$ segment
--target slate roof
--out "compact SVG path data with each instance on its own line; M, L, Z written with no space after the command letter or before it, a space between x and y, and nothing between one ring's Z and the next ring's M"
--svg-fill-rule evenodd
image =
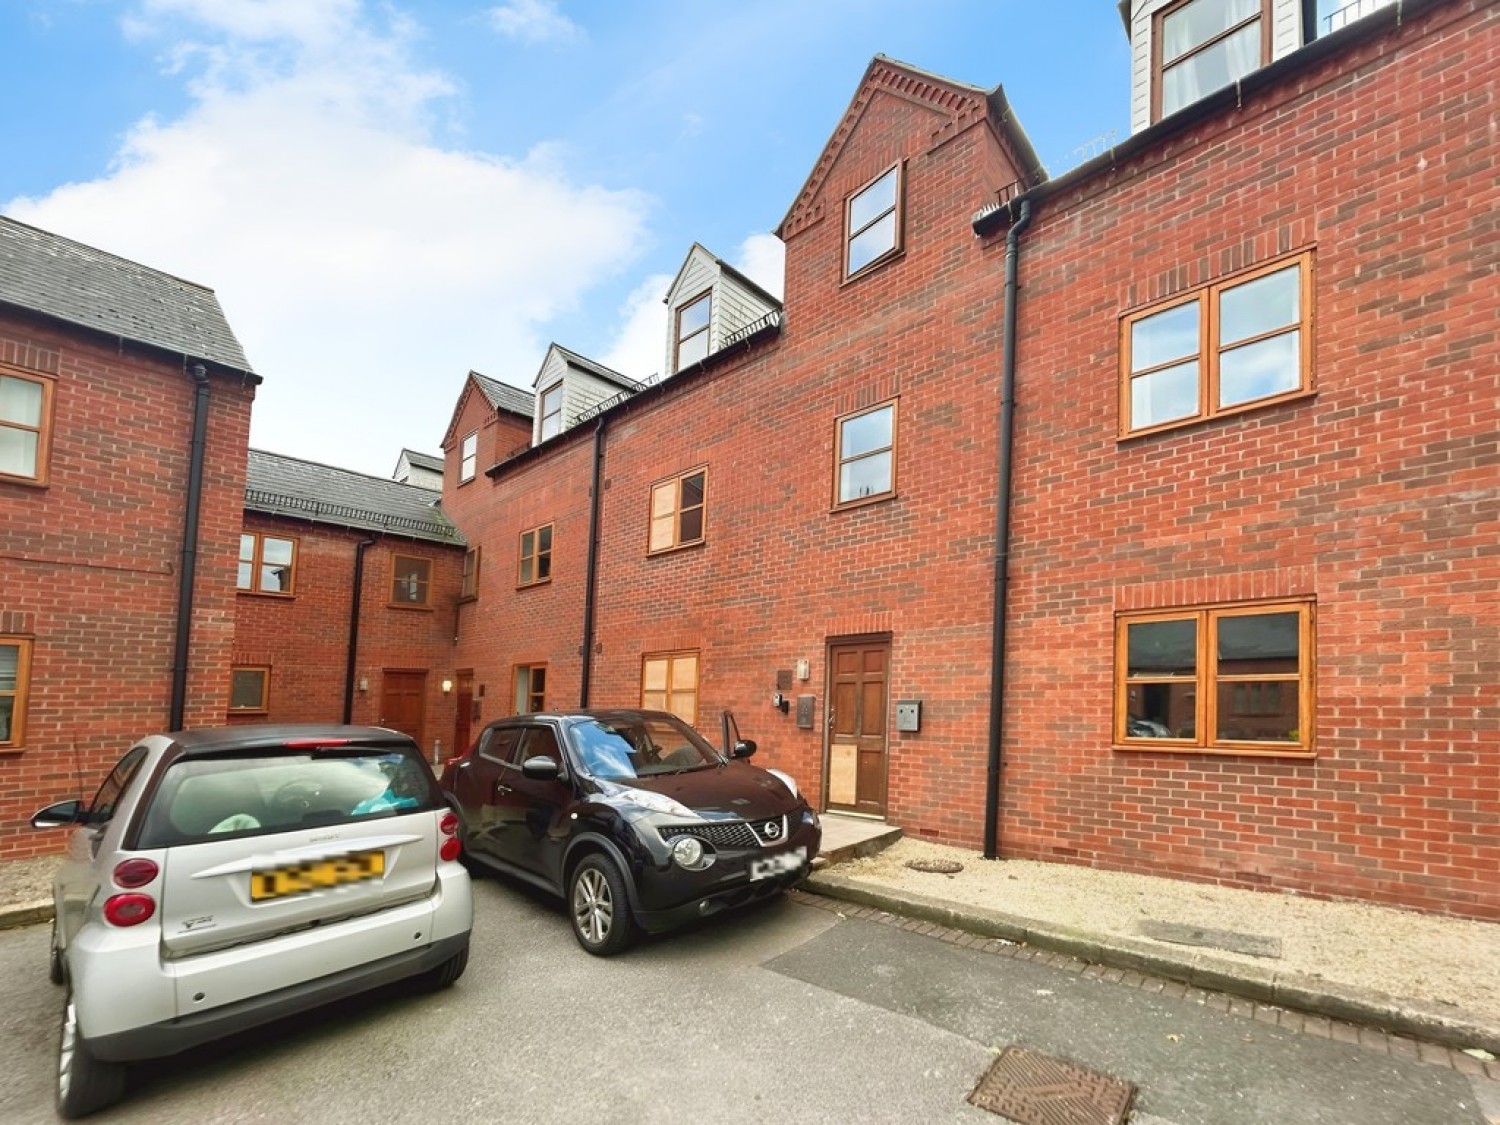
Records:
M474 370L470 373L493 407L500 410L530 418L534 411L534 399L533 395L512 386L487 377Z
M403 449L402 453L409 465L416 468L425 469L442 473L444 466L443 458L409 449Z
M451 544L465 544L464 537L438 506L433 490L255 449L249 451L245 510L348 528L383 532L408 538Z
M647 384L635 380L554 342L549 348L548 357L553 350L559 353L568 364L631 392L639 392L645 389ZM537 379L546 368L547 360L545 357Z
M82 327L254 375L213 290L0 215L0 301Z

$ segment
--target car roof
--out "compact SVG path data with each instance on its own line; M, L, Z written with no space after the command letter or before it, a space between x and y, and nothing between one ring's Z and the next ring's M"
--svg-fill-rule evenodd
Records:
M519 721L553 720L563 722L576 722L594 720L617 721L664 718L687 724L677 716L669 712L636 708L589 708L583 709L549 711L510 716L500 721Z
M415 746L413 740L404 733L384 728L329 724L247 724L224 727L202 728L166 735L175 756L211 755L243 750L251 750L270 754L303 752L309 742Z

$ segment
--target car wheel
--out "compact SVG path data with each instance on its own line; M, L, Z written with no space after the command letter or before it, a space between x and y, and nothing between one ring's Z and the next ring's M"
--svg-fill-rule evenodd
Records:
M633 940L635 925L630 910L625 879L612 859L600 854L592 854L584 858L573 871L568 898L571 919L575 937L586 951L597 956L609 956L623 951Z
M54 916L52 927L49 951L49 978L52 983L58 985L65 983L67 976L63 955L58 943L57 922Z
M57 1100L58 1115L66 1119L74 1119L94 1112L117 1101L124 1093L125 1065L96 1059L79 1033L73 996L70 988L65 1004L58 1055Z
M469 945L467 941L458 952L434 968L424 973L419 979L420 986L427 990L437 991L450 987L464 973L469 955Z

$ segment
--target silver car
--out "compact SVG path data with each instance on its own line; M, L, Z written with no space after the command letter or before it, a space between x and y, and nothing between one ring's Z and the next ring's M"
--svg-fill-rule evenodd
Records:
M36 814L34 827L77 826L55 883L51 975L68 986L59 1053L58 1110L68 1119L90 1113L122 1096L126 1062L165 1055L393 981L414 977L434 989L452 984L466 966L472 921L470 879L459 861L458 818L445 802L429 766L410 737L389 730L335 726L241 726L145 737L123 756L89 805L68 800Z

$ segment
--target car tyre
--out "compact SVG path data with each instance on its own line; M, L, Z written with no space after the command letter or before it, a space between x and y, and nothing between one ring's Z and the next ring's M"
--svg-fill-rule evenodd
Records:
M427 971L418 979L422 988L431 991L440 991L453 985L465 970L469 954L469 945L467 941L459 951L433 969Z
M578 942L589 953L602 957L617 954L629 946L635 935L635 922L631 913L625 877L609 857L597 853L586 856L575 868L569 882L568 906L571 923Z
M79 1032L73 995L70 988L65 1003L59 1046L57 1086L57 1109L60 1117L71 1120L91 1114L119 1100L124 1093L125 1081L125 1065L96 1059Z
M67 973L63 955L58 943L57 921L54 915L49 950L49 980L57 986L66 983Z

